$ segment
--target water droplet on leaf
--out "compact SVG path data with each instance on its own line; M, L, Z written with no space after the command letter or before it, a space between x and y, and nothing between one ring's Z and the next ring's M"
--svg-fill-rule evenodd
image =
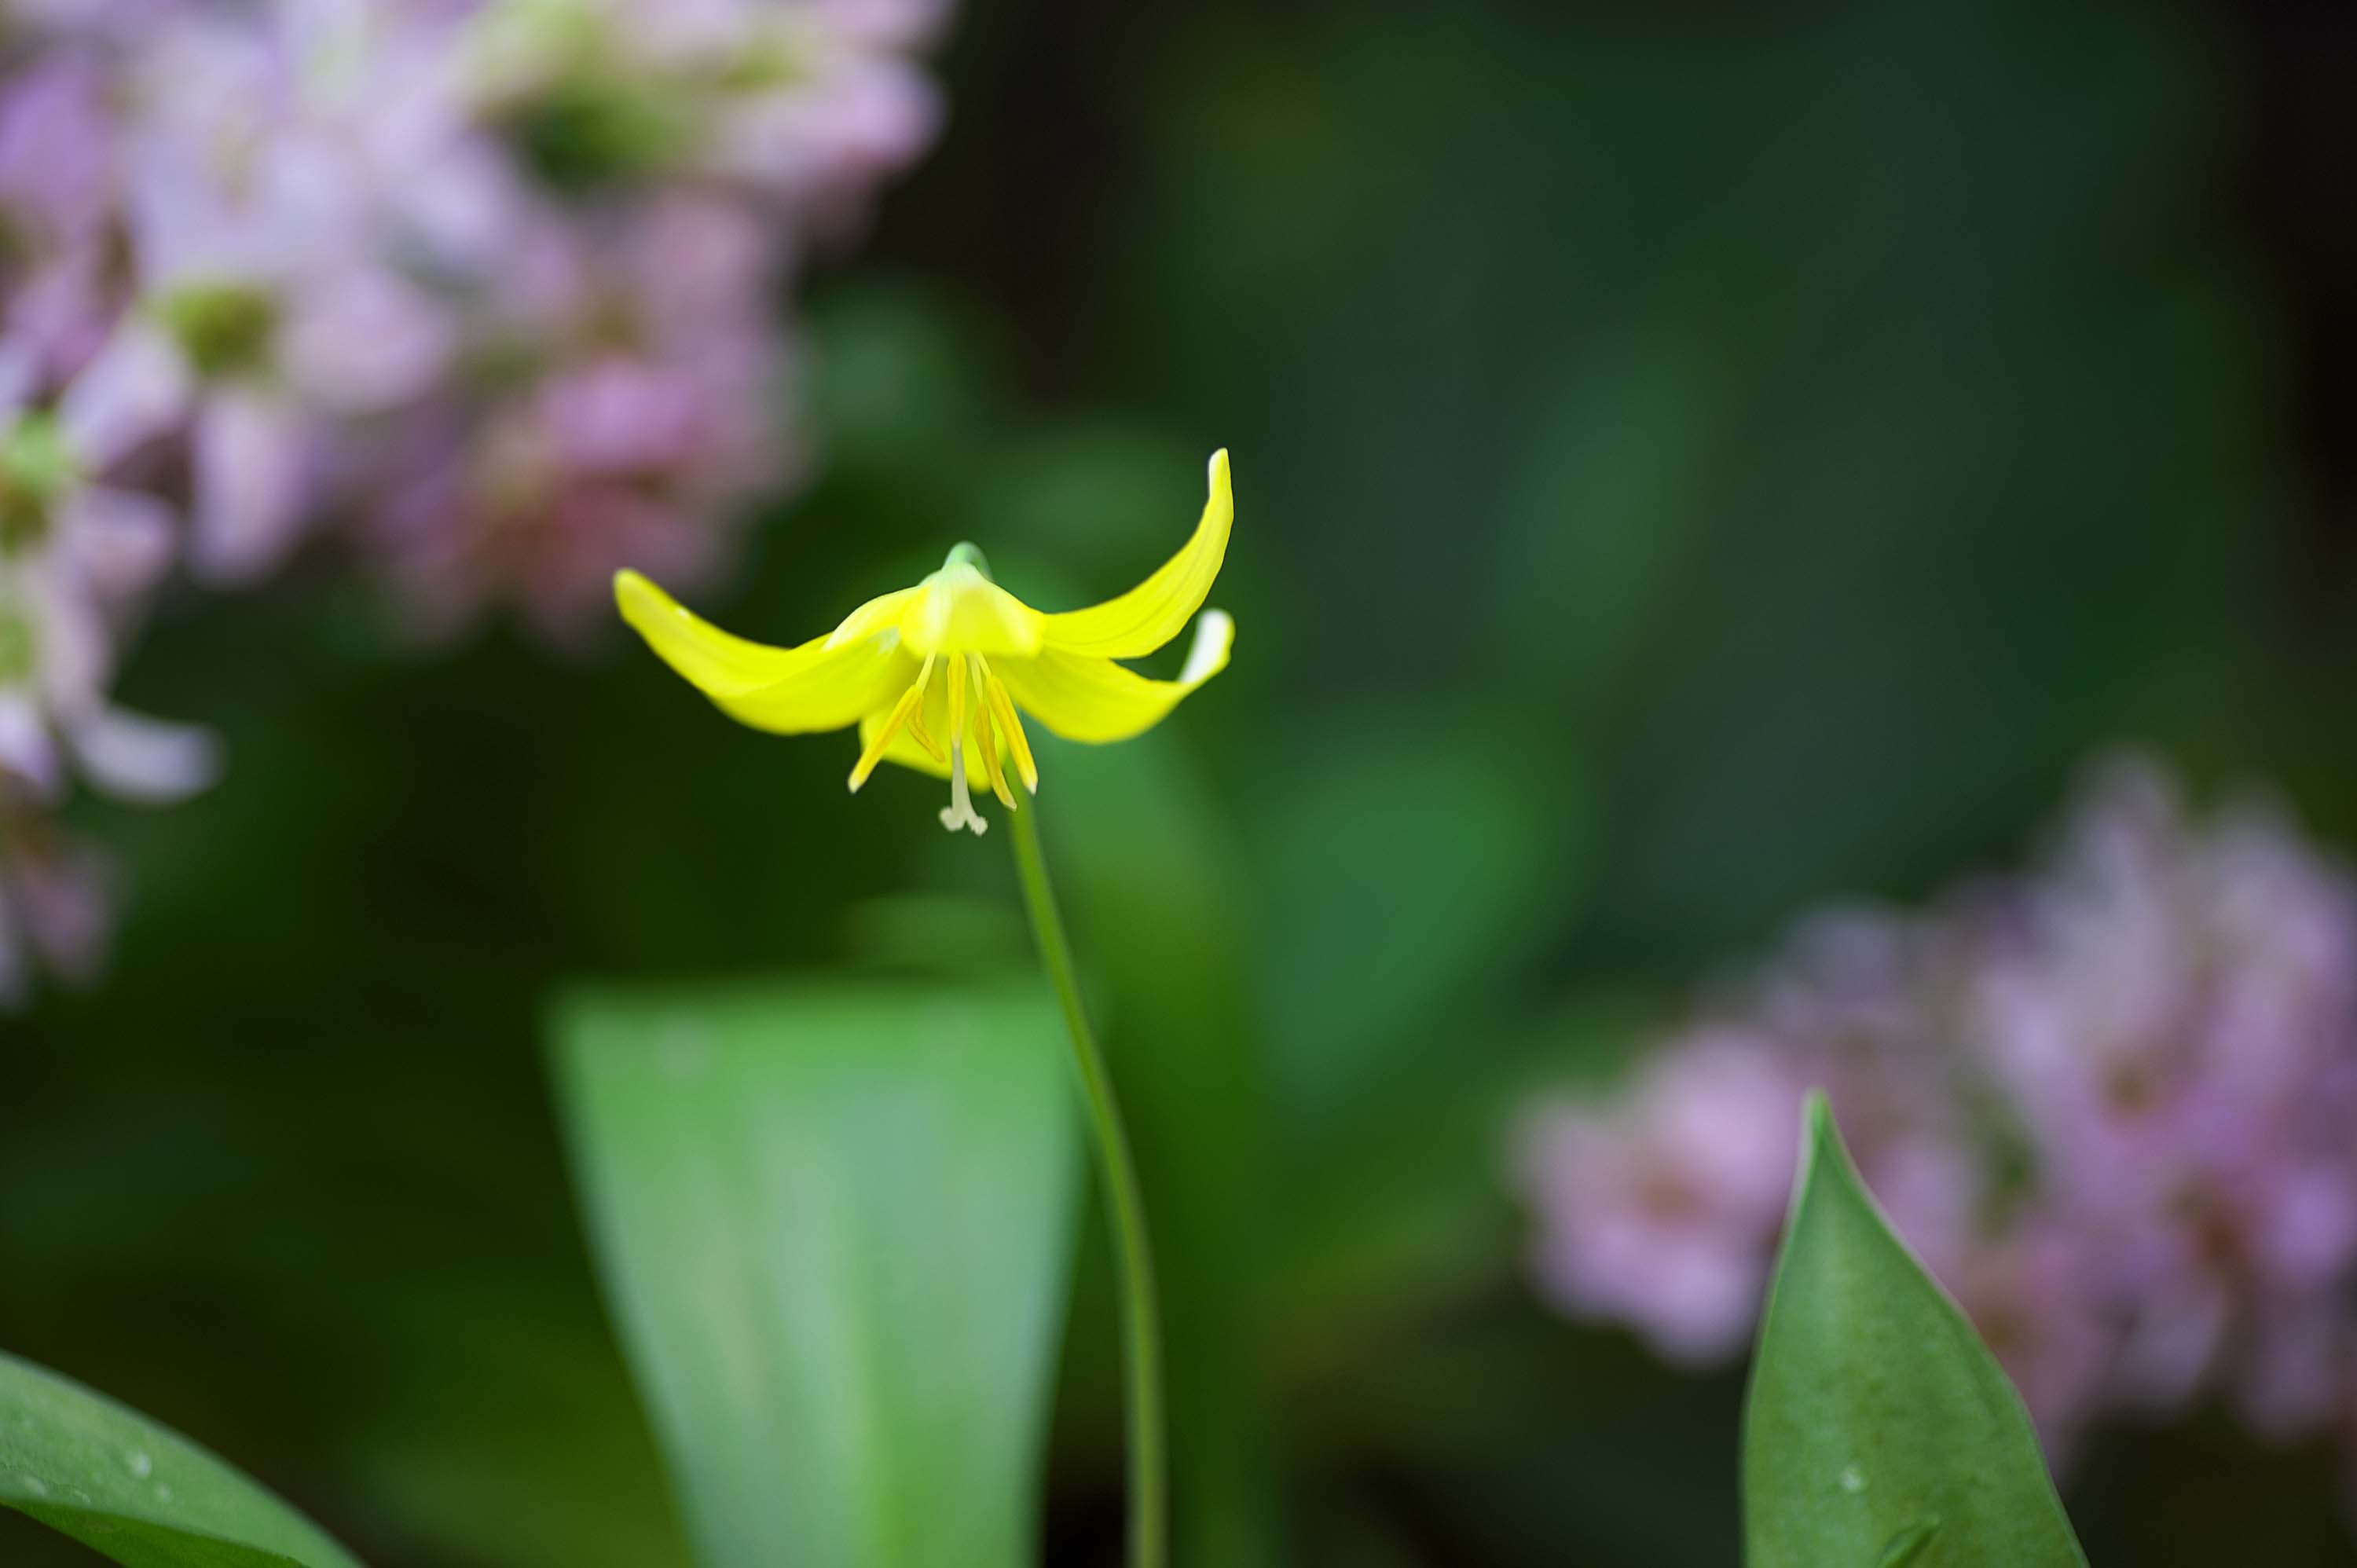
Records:
M1920 1558L1939 1528L1938 1519L1934 1517L1918 1522L1900 1531L1886 1544L1878 1560L1878 1568L1904 1568Z

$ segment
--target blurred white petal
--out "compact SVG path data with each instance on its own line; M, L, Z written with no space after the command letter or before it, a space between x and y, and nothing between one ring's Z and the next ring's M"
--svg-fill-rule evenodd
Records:
M68 739L81 769L97 788L116 798L146 803L169 803L200 791L218 780L222 768L222 753L217 736L199 726L175 724L104 704L69 725Z
M108 864L95 850L68 842L53 845L49 853L20 861L13 879L24 935L51 972L73 985L89 984L103 968L113 928Z
M0 769L22 781L42 799L54 799L62 789L63 775L60 760L41 706L31 692L18 685L0 691Z
M420 291L384 269L364 266L341 270L332 279L307 287L287 324L281 346L286 372L299 388L342 413L364 413L384 410L423 393L446 367L455 348L456 332L447 312Z
M126 322L62 395L59 411L61 432L83 464L91 470L102 469L145 441L159 434L185 414L194 386L189 369L178 349L160 330L135 317Z
M135 596L152 586L168 564L172 553L175 511L157 497L117 488L93 485L81 488L69 500L60 531L81 572L95 591L113 601Z
M71 572L59 572L54 561L45 561L24 576L34 644L38 686L41 700L52 713L82 711L96 703L112 676L117 660L113 634L103 611L85 583Z
M275 565L291 547L303 524L309 452L303 412L291 401L271 392L233 389L210 395L198 413L193 434L191 566L199 577L221 585L249 582Z
M41 371L41 357L25 341L14 337L0 342L0 420L13 420L19 413L38 385Z
M721 116L711 154L717 171L825 208L840 206L882 176L910 162L930 142L942 118L939 91L923 74L895 60L866 59L845 62L814 82L802 82L749 99Z

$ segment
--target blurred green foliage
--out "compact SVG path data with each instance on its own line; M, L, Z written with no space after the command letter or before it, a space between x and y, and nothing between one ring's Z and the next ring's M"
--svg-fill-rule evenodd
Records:
M1039 982L946 986L902 981L887 985L598 993L568 999L554 1024L554 1062L583 1208L613 1311L667 1456L699 1563L708 1568L1018 1568L1036 1561L1040 1453L1081 1168L1077 1125L1053 1002Z
M1163 730L1114 752L1043 747L1043 821L1137 1140L1168 1289L1182 1554L1191 1563L1723 1563L1736 1553L1734 1380L1685 1380L1532 1303L1498 1176L1500 1117L1534 1081L1610 1071L1690 982L1820 896L1909 892L2020 841L2091 747L2139 736L2195 767L2281 775L2317 821L2357 832L2357 754L2318 659L2348 645L2286 621L2287 596L2352 605L2345 575L2319 581L2293 522L2276 324L2217 193L2242 112L2206 22L2169 5L1996 6L1940 0L1763 18L1480 6L977 7L951 49L952 128L856 263L820 280L813 362L823 477L762 526L742 585L707 606L735 628L789 640L974 538L1017 593L1053 607L1125 587L1184 536L1211 448L1233 449L1240 526L1217 599L1240 623L1236 664ZM221 725L234 768L213 796L163 814L87 809L124 856L134 910L107 985L8 1025L0 1083L0 1339L235 1453L374 1563L655 1568L684 1560L660 1465L592 1281L534 1039L545 997L574 980L975 972L1025 952L1004 852L933 828L933 782L889 775L846 800L847 739L783 744L726 724L635 648L567 665L498 635L447 655L404 652L319 563L314 582L173 607L130 675L129 701ZM2223 1539L2252 1564L2349 1561L2342 1528L2310 1465L2195 1432L2097 1449L2072 1508L2097 1562ZM1048 1561L1104 1562L1119 1536L1116 1343L1100 1236L1086 1237L1052 1446ZM0 1557L38 1565L49 1543L0 1522Z

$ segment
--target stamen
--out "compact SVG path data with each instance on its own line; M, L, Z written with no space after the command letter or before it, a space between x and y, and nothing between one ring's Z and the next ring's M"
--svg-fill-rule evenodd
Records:
M928 653L923 661L913 687L916 700L907 718L907 733L937 762L946 766L948 757L941 744L931 735L924 723L923 697L928 688L935 656Z
M1000 744L994 728L986 688L985 671L977 654L973 672L976 693L974 730L994 795L1010 811L1018 809L1017 800L1008 785L1000 757Z
M933 656L927 655L918 677L897 702L885 721L864 749L849 777L848 787L853 793L859 790L881 761L888 746L904 725L909 725L922 703L933 663Z
M999 730L1006 739L1027 790L1037 795L1039 774L1019 715L1003 682L988 669L979 654L974 660L985 676L988 701Z
M909 737L914 740L938 763L946 766L949 755L923 725L921 702L916 711L911 714L907 725Z
M947 765L947 756L939 741L932 736L924 725L921 694L930 678L933 655L928 655L919 675L917 685L920 699L910 714L908 723L909 733L936 762Z

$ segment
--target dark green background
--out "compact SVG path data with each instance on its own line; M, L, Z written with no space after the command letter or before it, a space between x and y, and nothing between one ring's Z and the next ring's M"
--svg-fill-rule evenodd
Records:
M1525 1084L1609 1070L1691 983L1824 895L1915 892L2017 854L2091 753L2137 739L2212 786L2271 779L2330 842L2356 833L2349 484L2353 34L2324 10L2144 4L1700 6L972 6L949 48L950 129L859 252L809 284L824 478L762 523L742 587L704 605L736 628L791 641L974 538L1016 591L1057 607L1125 587L1184 536L1213 446L1233 449L1239 526L1217 600L1239 618L1235 666L1148 739L1108 753L1045 748L1042 811L1142 1145L1171 1294L1184 1556L1204 1566L1732 1563L1738 1381L1674 1378L1624 1340L1555 1321L1520 1285L1497 1118ZM129 674L129 701L226 732L231 777L193 806L77 811L124 859L131 916L108 981L0 1027L0 1342L171 1421L295 1498L378 1567L657 1568L680 1560L662 1482L593 1290L553 1127L540 1022L560 982L1023 961L1005 846L939 832L935 782L897 773L848 800L845 738L786 744L728 725L635 646L567 661L497 632L448 657L404 653L328 554L265 593L172 605ZM2067 1494L2096 1563L2347 1561L2331 1455L2266 1454L2208 1420L2101 1443ZM1110 1288L1089 1241L1053 1454L1052 1561L1110 1562L1120 1509ZM87 1560L5 1517L0 1560Z

